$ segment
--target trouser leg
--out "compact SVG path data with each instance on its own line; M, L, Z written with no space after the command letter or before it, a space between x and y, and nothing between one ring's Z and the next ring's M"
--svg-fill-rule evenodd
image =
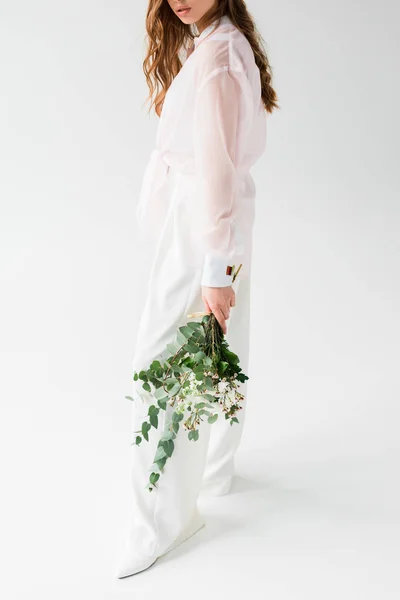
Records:
M148 555L162 555L197 515L197 501L202 481L211 424L204 420L199 427L199 439L195 441L188 440L188 434L181 421L179 430L174 442L174 452L167 462L155 488L151 492L146 488L160 436L167 423L171 422L172 408L168 406L167 411L159 410L159 428L150 430L148 442L143 440L139 446L132 446L132 507L129 540L132 557L140 557ZM135 431L141 429L141 424L146 417L148 409L147 403L135 402L132 423Z
M247 403L247 381L239 385L239 391L244 394L245 398L242 402L242 408L237 415L239 423L230 424L223 412L211 428L207 459L204 472L201 493L213 495L222 495L229 491L234 473L234 463L235 455L242 437ZM250 277L241 277L236 293L236 302L235 307L231 308L230 318L227 322L227 330L226 339L231 350L239 356L241 369L248 377L249 355L250 313Z
M155 488L150 492L146 487L148 483L158 442L167 423L171 422L171 415L174 409L167 404L167 411L160 410L158 428L149 430L149 441L143 440L139 446L132 445L132 505L125 554L120 563L119 573L120 577L142 570L142 566L166 552L175 541L188 532L193 532L205 523L198 511L197 501L202 482L211 425L205 420L199 425L199 440L188 440L188 433L181 420L179 431L174 441L174 452L167 461ZM136 372L148 368L151 362L163 353L168 342L174 341L178 327L188 321L186 314L199 309L200 272L189 272L186 279L182 277L180 292L176 297L177 302L165 303L162 313L157 310L162 299L159 294L154 294L150 283L149 292L140 323L133 366ZM140 380L133 382L132 431L132 442L136 437L137 433L146 417L150 404L157 404L152 394L142 388Z

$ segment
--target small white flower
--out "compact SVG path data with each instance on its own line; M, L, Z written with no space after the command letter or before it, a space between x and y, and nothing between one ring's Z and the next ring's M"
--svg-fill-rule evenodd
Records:
M228 386L228 383L225 381L220 381L218 384L218 391L221 393L225 393L226 390Z
M231 389L228 394L228 396L230 400L230 401L232 405L235 401L235 390L233 389Z

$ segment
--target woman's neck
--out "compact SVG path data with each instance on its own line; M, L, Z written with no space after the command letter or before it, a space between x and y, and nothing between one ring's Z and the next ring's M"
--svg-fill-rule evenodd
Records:
M204 23L203 25L200 19L199 21L195 23L197 29L199 34L200 35L205 28L206 26Z
M204 30L210 23L209 20L207 23L203 18L198 20L195 24L200 35Z

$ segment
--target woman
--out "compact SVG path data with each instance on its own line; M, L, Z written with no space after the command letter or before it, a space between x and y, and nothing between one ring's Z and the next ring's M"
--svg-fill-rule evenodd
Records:
M188 322L188 313L198 310L214 313L232 350L238 354L243 371L248 374L250 285L253 228L255 211L255 186L249 170L264 151L266 138L266 114L279 106L271 83L271 70L254 23L243 0L150 0L147 13L148 55L144 62L144 69L156 113L161 117L158 125L156 147L151 156L144 177L137 212L142 239L153 252L145 306L140 322L133 365L135 372L146 368L175 338L178 327ZM173 457L165 469L156 490L150 493L146 484L158 441L155 435L139 448L133 445L133 507L126 549L118 565L118 577L123 578L146 569L161 556L193 535L206 523L196 507L199 492L220 495L229 492L234 472L234 456L241 437L244 417L244 404L238 424L230 427L222 417L212 426L206 421L201 424L199 440L191 443L183 430L177 436ZM134 381L132 431L138 431L153 398ZM168 413L160 411L160 419L168 419ZM236 279L231 282L240 265L240 271Z

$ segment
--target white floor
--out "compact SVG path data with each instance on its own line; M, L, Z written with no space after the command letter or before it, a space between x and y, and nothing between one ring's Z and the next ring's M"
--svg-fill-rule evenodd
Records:
M105 600L117 598L180 598L229 597L239 600L251 593L254 598L280 600L399 599L400 589L397 573L400 555L400 510L396 442L396 422L391 423L386 409L386 438L379 430L383 422L343 421L339 427L334 418L329 425L285 416L284 397L279 410L270 400L265 405L272 417L262 430L255 403L250 406L242 446L237 457L237 477L232 492L224 497L200 500L208 524L198 534L141 574L122 580L115 579L114 565L125 531L130 492L129 467L129 401L114 399L108 415L94 408L97 401L89 386L85 392L67 394L53 387L20 408L16 400L11 403L8 422L3 421L2 522L2 597L8 600L27 598ZM26 379L18 383L19 394L28 395L31 386L37 391L37 378L43 377L39 355L32 355ZM107 388L98 407L105 407L104 398L114 396ZM18 363L14 374L9 363L8 375L17 382ZM19 425L10 436L8 424ZM18 357L28 365L28 356ZM77 404L82 405L78 422Z
M67 254L65 239L47 249L45 236L30 270L25 267L20 278L10 269L1 338L0 444L1 468L0 555L1 562L0 597L6 600L109 600L145 596L147 600L227 597L240 600L251 594L257 600L399 600L398 566L400 559L399 411L398 352L399 327L387 292L387 310L380 310L382 292L351 288L351 279L341 282L343 299L333 283L310 290L292 270L288 287L271 277L270 290L255 289L253 296L252 352L246 423L237 462L238 477L231 495L201 502L208 524L195 537L139 575L122 580L115 578L114 565L126 531L130 499L131 403L123 397L130 393L130 365L135 335L132 313L140 314L138 306L130 307L136 292L124 264L107 256L110 247L121 257L123 243L104 235L93 246L84 236L73 241L74 254Z

